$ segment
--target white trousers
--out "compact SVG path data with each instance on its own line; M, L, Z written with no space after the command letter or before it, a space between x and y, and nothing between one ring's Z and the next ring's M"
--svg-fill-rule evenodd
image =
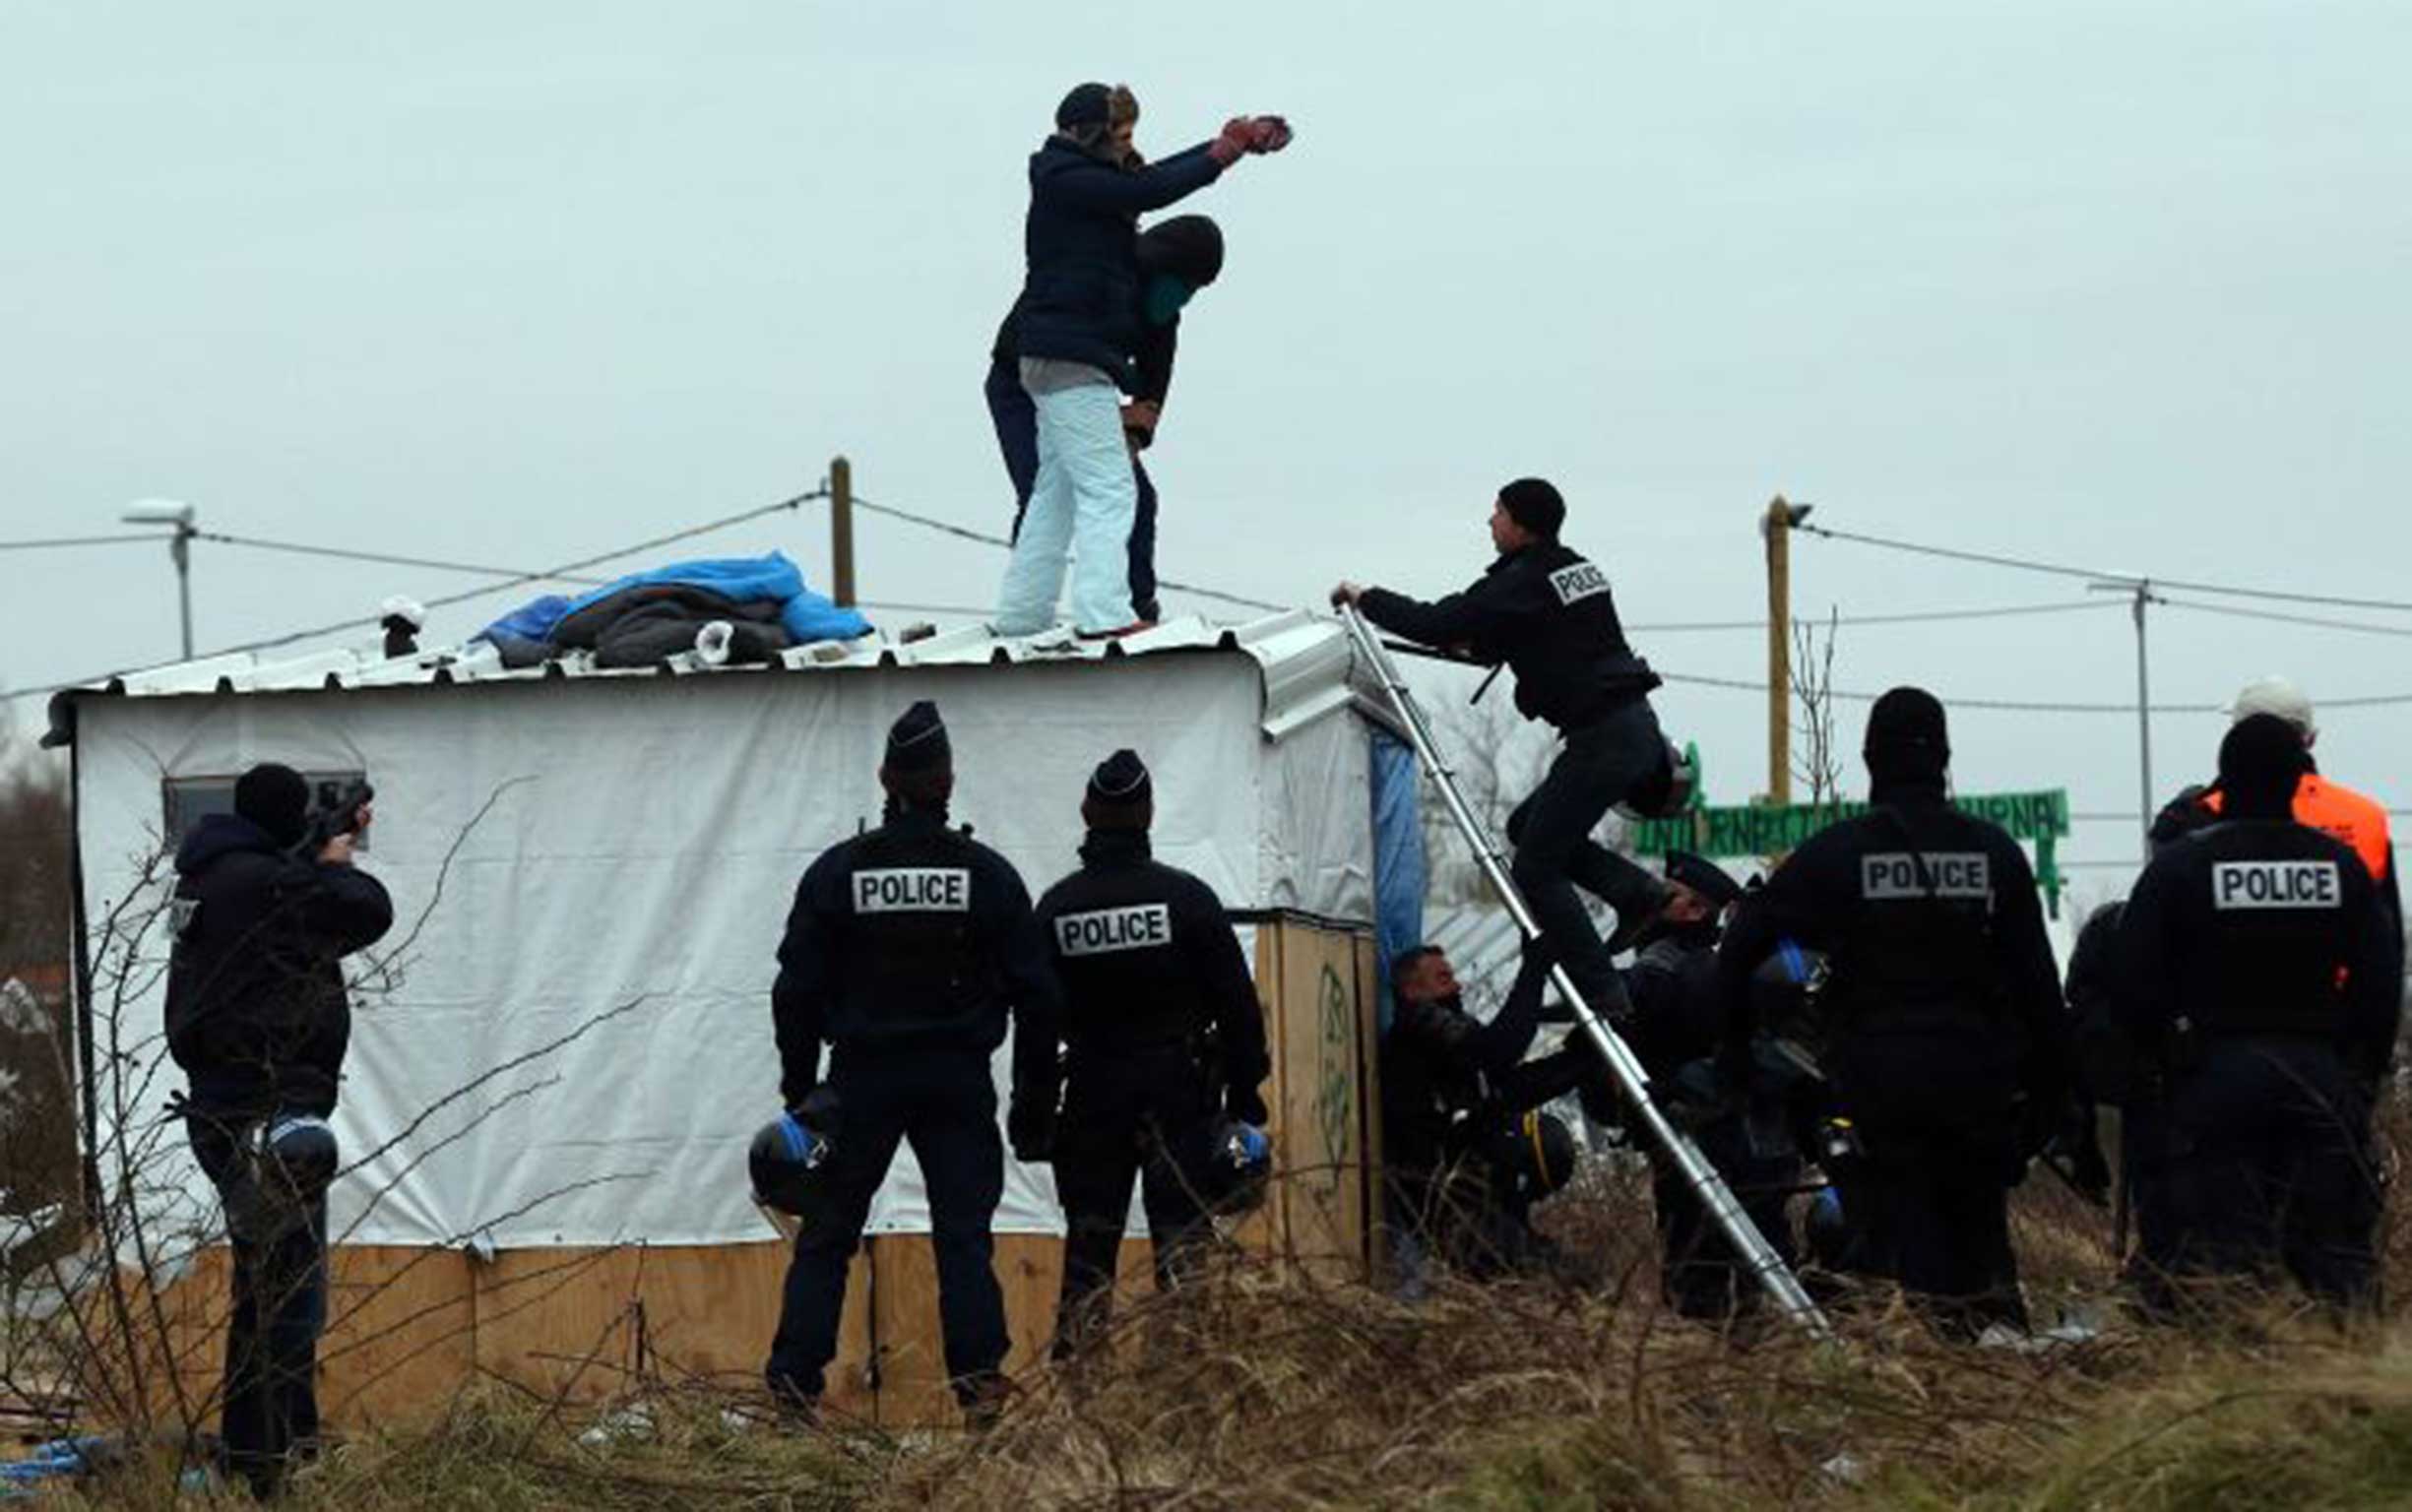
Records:
M1128 575L1128 544L1138 505L1135 476L1121 426L1118 390L1103 371L1080 364L1024 359L1021 376L1037 412L1038 470L1029 504L1000 590L995 628L1001 635L1031 635L1051 627L1069 554L1071 559L1071 613L1076 630L1100 634L1131 623L1132 608Z

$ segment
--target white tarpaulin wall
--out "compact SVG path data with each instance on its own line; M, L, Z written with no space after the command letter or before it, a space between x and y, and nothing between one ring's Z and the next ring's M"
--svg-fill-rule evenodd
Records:
M1155 772L1157 855L1203 877L1234 911L1283 906L1355 921L1372 917L1366 729L1340 709L1267 740L1259 667L1240 653L1191 653L1071 664L625 677L332 692L82 699L77 739L79 830L89 918L102 919L159 843L165 778L228 777L263 759L317 771L364 771L379 791L367 866L393 892L399 920L388 941L350 966L403 946L396 984L355 997L354 1030L336 1125L348 1158L367 1152L490 1069L571 1038L437 1111L406 1143L338 1182L331 1224L353 1243L523 1246L762 1240L768 1230L747 1196L743 1160L750 1136L780 1105L768 992L794 882L815 853L879 814L875 773L888 724L916 698L935 698L951 730L959 775L954 816L1009 857L1036 895L1075 865L1079 796L1089 769L1117 745L1137 748ZM1009 1163L999 1231L1061 1231L1048 1173ZM926 1230L919 1172L904 1153L873 1210L872 1231ZM124 1016L124 1040L157 1056L161 989L155 982ZM177 1136L165 1182L199 1213L215 1203ZM152 1078L140 1118L161 1117L173 1067ZM144 951L162 959L165 932L154 929Z

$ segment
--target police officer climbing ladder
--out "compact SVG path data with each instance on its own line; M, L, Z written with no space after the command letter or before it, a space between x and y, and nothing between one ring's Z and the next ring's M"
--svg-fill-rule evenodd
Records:
M1581 1028L1601 1053L1637 1119L1734 1246L1746 1267L1778 1307L1819 1340L1831 1335L1827 1321L1783 1259L1747 1216L1718 1172L1689 1138L1670 1122L1652 1100L1647 1074L1618 1034L1595 1012L1561 962L1553 967L1554 978ZM1519 928L1529 938L1542 932L1494 841L1464 800L1433 740L1424 715L1382 644L1353 604L1343 602L1338 610L1360 655L1378 677L1423 765L1431 776L1452 818Z

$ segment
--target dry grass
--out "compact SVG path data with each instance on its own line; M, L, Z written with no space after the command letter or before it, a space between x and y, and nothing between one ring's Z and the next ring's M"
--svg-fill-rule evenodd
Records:
M1127 1308L1111 1357L1082 1373L1033 1371L1003 1425L986 1436L786 1429L759 1420L760 1402L682 1383L652 1383L605 1407L569 1411L495 1387L428 1430L349 1443L296 1483L294 1505L363 1512L421 1506L596 1511L688 1505L745 1508L1290 1508L1426 1506L1456 1509L1883 1507L2016 1509L2382 1507L2412 1504L2412 1328L2380 1318L2343 1330L2280 1295L2242 1299L2215 1327L2146 1331L2125 1323L2104 1294L2109 1221L2042 1180L2020 1194L2017 1233L2041 1319L2077 1305L2112 1320L2098 1341L2035 1355L1944 1347L1883 1298L1849 1315L1839 1344L1817 1349L1780 1328L1731 1340L1672 1317L1655 1303L1645 1196L1631 1178L1601 1175L1555 1206L1553 1227L1601 1258L1596 1286L1445 1284L1413 1307L1357 1287L1278 1282L1266 1268L1234 1268L1181 1299ZM158 1465L89 1493L83 1505L169 1506L173 1476ZM606 1418L624 1431L582 1439Z

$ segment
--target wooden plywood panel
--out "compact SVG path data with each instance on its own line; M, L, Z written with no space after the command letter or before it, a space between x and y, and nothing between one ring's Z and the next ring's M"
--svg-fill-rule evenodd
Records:
M1361 1165L1365 1255L1369 1275L1384 1275L1387 1262L1382 1206L1384 1159L1382 1137L1379 1060L1381 995L1376 939L1367 933L1356 938L1356 977L1359 996L1358 1033L1358 1104L1364 1155Z
M587 1401L618 1389L638 1370L742 1388L757 1382L776 1328L790 1251L784 1243L715 1246L629 1246L614 1248L534 1248L505 1252L477 1270L477 1363L483 1368L544 1394ZM841 1321L839 1357L830 1365L828 1403L836 1411L860 1411L868 1405L860 1386L865 1331L863 1262L857 1257Z
M124 1272L126 1316L121 1320L115 1307L96 1297L87 1304L93 1325L102 1332L110 1352L111 1389L95 1393L96 1406L114 1422L119 1406L138 1420L170 1424L191 1416L204 1425L215 1426L231 1292L231 1252L222 1243L195 1252L187 1269L153 1298L135 1271Z
M320 1344L318 1385L322 1415L345 1428L420 1420L438 1412L474 1377L476 1357L474 1260L464 1251L418 1247L344 1245L331 1253L328 1328Z
M954 1402L947 1381L938 1309L938 1289L934 1254L927 1234L882 1234L869 1241L872 1270L870 1316L871 1369L876 1391L875 1419L883 1426L927 1425L955 1420Z
M1043 1365L1052 1345L1063 1264L1063 1240L1047 1234L1002 1233L995 1235L995 1268L1004 1296L1010 1347L1003 1369L1015 1376Z
M1282 1179L1282 1134L1288 1122L1284 1112L1289 1103L1289 1058L1281 1050L1287 1040L1280 983L1286 927L1277 920L1266 920L1255 929L1253 972L1272 1066L1263 1090L1272 1122L1267 1130L1276 1150L1276 1182ZM1231 1238L1248 1252L1265 1256L1283 1250L1286 1230L1284 1205L1277 1194L1231 1228Z
M1274 1142L1287 1248L1302 1262L1337 1279L1363 1274L1365 1137L1366 1116L1359 1068L1361 1008L1354 936L1286 920L1281 925L1279 1035L1273 1053L1283 1072Z

